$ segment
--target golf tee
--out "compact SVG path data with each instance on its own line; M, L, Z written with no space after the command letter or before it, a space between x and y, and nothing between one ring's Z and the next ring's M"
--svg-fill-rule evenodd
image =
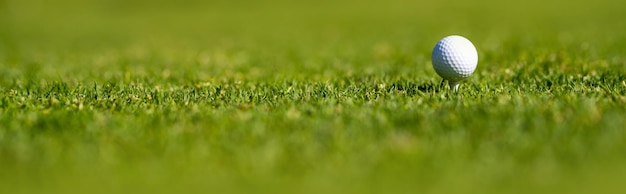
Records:
M454 91L454 92L458 92L459 84L459 82L449 81L448 81L450 89Z

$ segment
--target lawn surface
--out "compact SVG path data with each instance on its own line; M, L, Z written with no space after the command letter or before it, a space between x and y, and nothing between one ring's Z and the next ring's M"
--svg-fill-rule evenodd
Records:
M382 1L314 1L295 3L288 1L255 2L239 1L94 1L64 0L55 2L0 0L0 193L393 193L599 193L625 191L626 171L626 23L626 7L618 0L572 1L446 1L442 2ZM429 53L438 40L450 34L461 34L473 41L479 52L479 65L473 75L461 83L459 94L439 87L440 79L431 66Z

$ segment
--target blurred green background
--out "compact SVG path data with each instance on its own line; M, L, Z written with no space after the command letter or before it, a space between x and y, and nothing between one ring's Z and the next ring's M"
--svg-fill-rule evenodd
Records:
M83 80L122 74L126 70L133 74L148 76L149 71L161 72L166 70L174 75L183 75L203 79L219 76L233 76L238 72L246 74L246 78L265 78L280 75L300 75L306 71L305 77L338 72L345 74L353 72L407 71L415 72L426 71L428 75L433 75L427 64L432 46L442 37L452 34L464 35L476 43L481 55L482 68L504 67L508 64L491 64L492 59L536 53L548 50L558 51L573 47L578 48L582 54L611 61L623 54L625 24L621 19L624 11L620 1L603 0L593 1L471 1L407 1L401 0L379 1L170 1L65 0L59 1L28 0L2 0L0 4L0 52L3 65L3 79L33 76L44 78L73 76ZM404 60L394 64L383 63L389 59ZM358 67L335 64L347 61Z

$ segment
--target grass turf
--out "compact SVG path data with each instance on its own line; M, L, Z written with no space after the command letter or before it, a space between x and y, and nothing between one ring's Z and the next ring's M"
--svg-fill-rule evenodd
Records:
M621 19L626 13L618 1L552 1L501 2L497 1L422 3L400 1L378 2L219 2L198 2L174 3L169 1L89 2L67 0L55 4L33 1L2 1L0 25L0 193L136 193L140 192L299 193L500 193L555 192L582 193L624 190L626 135L626 70L626 26ZM430 67L430 50L439 39L450 34L461 34L472 40L479 50L480 62L474 75L463 82L458 95L438 86L440 79Z

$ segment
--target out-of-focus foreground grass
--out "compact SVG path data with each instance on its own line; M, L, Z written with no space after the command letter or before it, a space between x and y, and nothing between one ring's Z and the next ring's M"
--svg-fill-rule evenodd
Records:
M618 0L576 1L412 1L206 1L38 0L0 0L0 193L165 193L169 192L228 193L503 193L580 193L621 191L626 177L626 135L623 128L626 124L626 21L626 8ZM439 79L430 66L430 51L438 39L451 34L467 36L479 48L480 64L474 75L462 84L459 95L437 88Z

